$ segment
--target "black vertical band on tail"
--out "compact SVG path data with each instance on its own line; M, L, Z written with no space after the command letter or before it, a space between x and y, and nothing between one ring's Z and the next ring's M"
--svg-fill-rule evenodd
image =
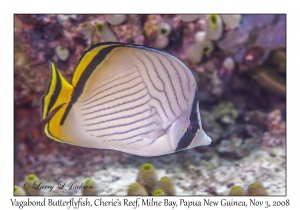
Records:
M105 48L98 53L93 59L83 72L75 88L70 102L67 107L65 112L61 120L60 125L63 125L66 118L72 107L72 106L78 99L83 92L83 90L87 80L88 80L91 75L96 68L105 58L113 49L120 46L121 45L115 45L113 46L112 46Z
M48 108L46 115L46 117L49 113L49 112L55 103L55 102L57 99L59 95L62 88L62 85L58 71L55 66L56 78L56 83L54 92L52 96L51 97ZM50 82L52 82L52 76L51 74ZM48 94L47 92L46 96Z
M191 132L187 130L183 136L180 140L175 150L176 151L182 150L188 148L189 144L190 145L194 138L196 134Z
M188 148L189 145L191 144L195 137L196 133L197 132L193 132L187 128L186 132L184 134L179 141L177 146L175 150L176 151L177 151ZM197 105L199 101L198 90L196 89L194 98L191 111L190 118L190 125L193 125L198 126L198 130L199 128L198 124L197 106Z

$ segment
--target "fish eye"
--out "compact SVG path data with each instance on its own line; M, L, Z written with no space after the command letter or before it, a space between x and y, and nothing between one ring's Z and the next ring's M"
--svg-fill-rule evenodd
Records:
M195 132L196 134L199 128L199 125L197 123L193 123L189 125L187 129L187 131L188 131L195 134Z

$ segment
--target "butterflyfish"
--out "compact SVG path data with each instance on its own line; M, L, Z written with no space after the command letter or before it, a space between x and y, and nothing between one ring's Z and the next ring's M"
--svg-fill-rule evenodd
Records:
M211 139L202 128L200 116L197 85L194 76L188 67L176 57L166 52L154 48L131 44L107 42L91 46L82 56L76 68L70 84L57 69L54 64L50 62L51 75L48 89L43 98L42 117L44 119L55 110L55 114L51 117L45 127L45 134L50 138L56 141L84 147L116 150L140 156L156 156L168 154L202 145L207 145L211 144Z

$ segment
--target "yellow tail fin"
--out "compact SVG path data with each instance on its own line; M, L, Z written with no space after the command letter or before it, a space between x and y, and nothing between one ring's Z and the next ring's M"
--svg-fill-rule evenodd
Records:
M51 75L48 90L46 94L43 98L42 117L43 120L47 117L49 113L55 109L63 104L68 103L70 102L74 87L67 82L67 81L62 75L56 68L54 64L50 61Z

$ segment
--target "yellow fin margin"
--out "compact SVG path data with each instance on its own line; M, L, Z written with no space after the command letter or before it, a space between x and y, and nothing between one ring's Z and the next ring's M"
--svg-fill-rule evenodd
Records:
M111 44L106 44L100 45L96 47L91 49L84 54L79 63L76 69L75 70L72 80L72 85L75 87L77 84L82 74L93 59L100 51L110 46L119 45L116 43L109 43Z
M63 104L50 120L46 125L44 131L47 136L48 137L58 142L62 143L66 143L73 144L65 140L66 138L62 135L61 131L61 127L60 122L66 110L67 106L66 103L64 106Z
M44 120L51 111L52 111L61 105L70 102L74 87L67 82L67 81L62 75L56 68L54 64L51 61L50 65L51 71L51 76L49 85L48 90L46 94L43 98L42 119Z
M62 117L67 106L66 106L71 100L72 95L74 87L68 83L68 82L56 68L52 62L50 63L51 75L48 90L46 94L43 98L42 117L43 121L54 109L58 108L58 110L46 125L44 131L47 136L55 141L62 142L62 138L60 132L60 121Z

